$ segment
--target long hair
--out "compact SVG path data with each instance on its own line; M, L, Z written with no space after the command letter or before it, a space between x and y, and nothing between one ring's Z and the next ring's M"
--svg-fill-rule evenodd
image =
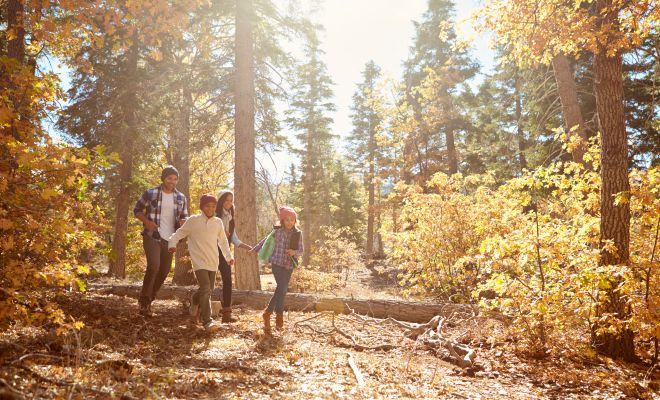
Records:
M216 208L216 216L221 218L224 209L223 205L225 200L226 200L227 196L232 195L233 197L233 192L229 191L223 191L219 197L218 202ZM235 226L234 213L234 205L228 210L232 218L229 223L229 227L228 231L230 236L234 233Z

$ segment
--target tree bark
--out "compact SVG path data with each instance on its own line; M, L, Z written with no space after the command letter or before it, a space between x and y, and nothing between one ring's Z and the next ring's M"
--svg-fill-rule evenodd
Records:
M380 318L392 318L402 321L425 323L437 315L448 317L455 314L470 316L476 315L479 311L478 306L450 303L429 303L392 300L373 300L336 297L297 293L287 293L286 298L286 309L290 311L308 311L313 312L332 311L338 314L351 314L351 309L360 314ZM272 292L239 290L233 290L232 300L234 304L243 304L254 309L264 309L272 296ZM140 285L107 285L93 284L88 289L106 294L111 294L138 298L140 291ZM157 295L157 299L178 299L182 301L189 301L191 294L198 289L192 285L188 287L164 285ZM222 288L216 288L212 294L212 298L222 298ZM212 301L215 310L221 308L220 301Z
M112 247L112 255L108 273L109 275L121 278L125 278L126 248L126 240L128 225L128 217L130 204L131 185L133 162L133 144L138 134L136 112L138 105L136 89L133 83L137 73L138 55L138 48L137 37L134 37L127 57L125 74L126 80L123 88L124 94L120 97L121 111L125 121L121 129L121 150L120 158L122 163L119 168L119 192L116 200L117 206Z
M256 214L257 216L256 197L255 152L255 133L254 129L255 107L254 100L255 94L254 81L255 77L254 66L254 53L253 24L254 14L252 0L236 0L235 67L235 167L234 171L235 191L235 208L236 232L241 239L247 243L256 243L257 237ZM245 252L237 252L235 256L236 260L236 288L241 289L260 289L259 271L256 259L252 254Z
M612 56L608 56L607 49L601 47L595 57L594 65L595 73L595 90L598 121L601 134L601 209L600 234L601 250L600 265L621 265L629 263L630 217L630 207L627 201L614 205L614 196L619 193L629 194L627 136L625 125L622 57L619 52ZM631 361L635 360L633 331L626 327L616 334L608 333L595 336L595 345L598 350L610 356ZM621 280L613 277L610 281L611 286L607 291L607 297L600 305L600 313L612 313L620 320L627 320L630 314L626 301L617 290ZM599 1L598 10L610 9L602 18L601 23L610 27L617 26L618 20L617 12L611 10L611 1ZM612 241L616 247L616 252L609 252L602 249L606 241ZM596 323L596 328L601 324Z
M179 177L177 189L183 193L188 200L188 211L190 215L191 198L190 197L190 158L191 112L193 104L192 95L190 91L184 84L182 91L182 105L180 111L180 129L174 129L172 133L173 139L172 159L170 162L176 167L179 172ZM188 252L187 241L182 241L178 244L175 256L175 267L172 282L178 285L190 285L196 282Z
M558 89L565 125L567 135L577 135L581 138L583 143L572 151L573 162L584 163L583 157L585 152L587 140L584 121L578 100L577 90L573 73L569 60L564 54L560 53L553 58L552 62L554 74Z

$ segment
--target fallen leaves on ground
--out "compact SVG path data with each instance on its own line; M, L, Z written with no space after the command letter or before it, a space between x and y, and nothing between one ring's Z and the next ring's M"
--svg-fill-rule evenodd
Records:
M602 358L535 360L520 356L504 343L494 345L487 340L497 328L497 321L482 319L447 325L447 334L478 349L477 366L467 371L445 361L443 355L401 335L393 328L379 328L385 341L381 343L375 325L359 328L347 318L292 312L286 315L285 330L272 336L263 335L261 312L238 307L236 314L240 319L238 323L223 326L217 333L209 334L187 316L185 307L179 301L155 301L154 316L146 319L138 315L136 300L110 295L72 293L56 299L66 311L86 325L82 330L57 337L52 327L15 327L0 335L0 398L24 398L217 399L268 399L287 398L310 399L433 398L466 399L581 399L657 398L660 373L642 366L625 364ZM333 323L358 341L364 339L369 346L391 343L393 348L387 351L359 350L351 346L353 342L340 334L324 334L332 330ZM360 387L347 360L350 353L365 380Z

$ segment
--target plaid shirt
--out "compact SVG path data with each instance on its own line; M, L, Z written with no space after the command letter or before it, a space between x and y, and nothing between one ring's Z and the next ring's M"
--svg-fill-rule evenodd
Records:
M275 232L275 247L269 261L271 265L275 265L289 269L293 267L291 264L291 258L285 253L289 248L289 244L294 230L286 230L282 228L278 228ZM302 232L299 231L301 236L294 257L297 258L301 256L303 252L303 247ZM265 238L255 246L253 250L257 252L262 248L265 241Z
M138 213L143 213L149 221L153 221L156 225L160 226L160 219L162 199L162 187L158 186L144 191L134 207L133 213L137 216ZM186 197L182 193L175 189L174 192L175 219L175 225L174 230L179 229L179 222L188 218L188 209ZM150 232L145 228L142 234L147 234L153 237L157 230Z

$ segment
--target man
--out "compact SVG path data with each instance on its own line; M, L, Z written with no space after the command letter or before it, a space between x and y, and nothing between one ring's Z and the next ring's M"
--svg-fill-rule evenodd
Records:
M143 246L147 261L147 265L139 301L139 313L144 316L152 317L151 304L170 271L172 262L172 253L169 252L167 239L184 223L188 216L188 206L186 197L180 192L175 189L178 182L178 171L172 166L167 166L161 173L161 185L144 191L134 208L134 216L143 223L144 229L142 233L143 239Z

